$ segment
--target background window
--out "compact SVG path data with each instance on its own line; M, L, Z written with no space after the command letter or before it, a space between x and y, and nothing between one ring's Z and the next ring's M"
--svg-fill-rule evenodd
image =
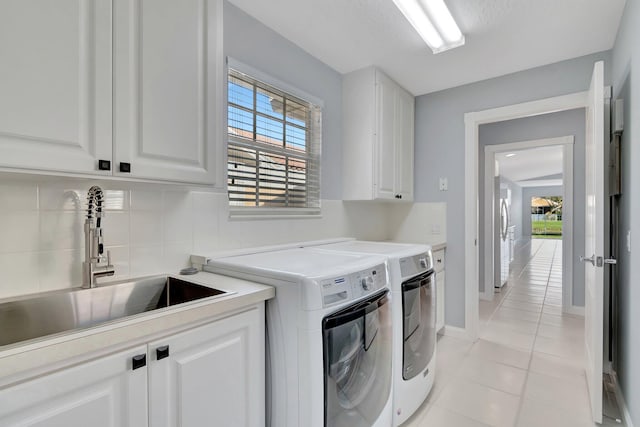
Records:
M319 213L320 203L319 199L321 127L321 108L313 104L237 70L229 66L228 77L228 189L230 207L244 213L248 210L282 213Z

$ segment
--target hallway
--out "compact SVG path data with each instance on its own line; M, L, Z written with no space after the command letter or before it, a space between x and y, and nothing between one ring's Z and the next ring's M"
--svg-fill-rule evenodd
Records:
M558 240L539 240L535 239L517 246L508 282L491 302L480 301L480 338L475 344L446 336L438 337L436 382L429 398L405 425L412 427L481 427L486 426L509 427L584 427L592 425L586 378L583 370L584 358L583 345L584 317L562 314L562 242ZM620 425L605 419L604 425Z

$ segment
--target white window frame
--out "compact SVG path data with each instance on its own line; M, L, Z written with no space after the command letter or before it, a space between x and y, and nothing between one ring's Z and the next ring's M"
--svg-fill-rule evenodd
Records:
M242 73L257 81L273 87L281 92L307 102L324 111L324 104L322 100L253 67L231 57L227 57L227 67L225 71L225 94L224 123L228 128L228 86L229 68ZM318 175L318 207L301 208L291 207L238 206L231 206L228 201L229 214L231 218L238 219L307 218L321 217L320 177ZM224 132L225 162L225 187L228 195L228 176L229 172L227 159L229 140L229 131L225 128ZM317 154L316 158L307 160L314 162L319 174L321 165L321 148L322 142L321 137L315 150ZM322 133L322 123L320 123L320 136Z

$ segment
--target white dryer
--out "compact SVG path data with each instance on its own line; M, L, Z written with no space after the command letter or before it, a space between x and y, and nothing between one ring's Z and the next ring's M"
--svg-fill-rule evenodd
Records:
M431 247L427 245L358 241L350 239L342 242L312 246L317 249L345 253L381 255L387 259L392 295L392 314L394 329L393 362L393 425L397 426L403 423L417 410L427 397L433 385L435 373L436 332L436 286Z
M385 258L378 256L367 256L297 248L211 259L203 269L216 273L247 279L276 287L276 297L267 302L267 425L275 427L388 427L392 424L391 392L392 328L391 307Z

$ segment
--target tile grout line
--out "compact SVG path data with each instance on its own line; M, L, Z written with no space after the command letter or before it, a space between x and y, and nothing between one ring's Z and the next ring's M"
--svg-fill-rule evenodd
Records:
M511 285L501 300L496 306L491 314L485 323L488 324L493 318L496 313L502 306L504 302L511 293L515 285ZM520 271L520 273L513 279L519 279L522 275L524 271L531 262L535 257L540 249L539 247L532 256L528 259L526 263ZM531 246L531 239L527 245Z
M555 242L551 259L551 263L549 266L549 270L541 310L538 318L534 340L532 344L529 360L525 376L525 380L523 384L522 393L519 400L518 411L517 409L514 427L518 425L520 418L525 397L524 393L526 389L530 373L535 346L538 336L542 315L544 312L544 307L548 290L551 273L553 269L556 251L557 251L557 242ZM539 250L535 252L537 256Z

